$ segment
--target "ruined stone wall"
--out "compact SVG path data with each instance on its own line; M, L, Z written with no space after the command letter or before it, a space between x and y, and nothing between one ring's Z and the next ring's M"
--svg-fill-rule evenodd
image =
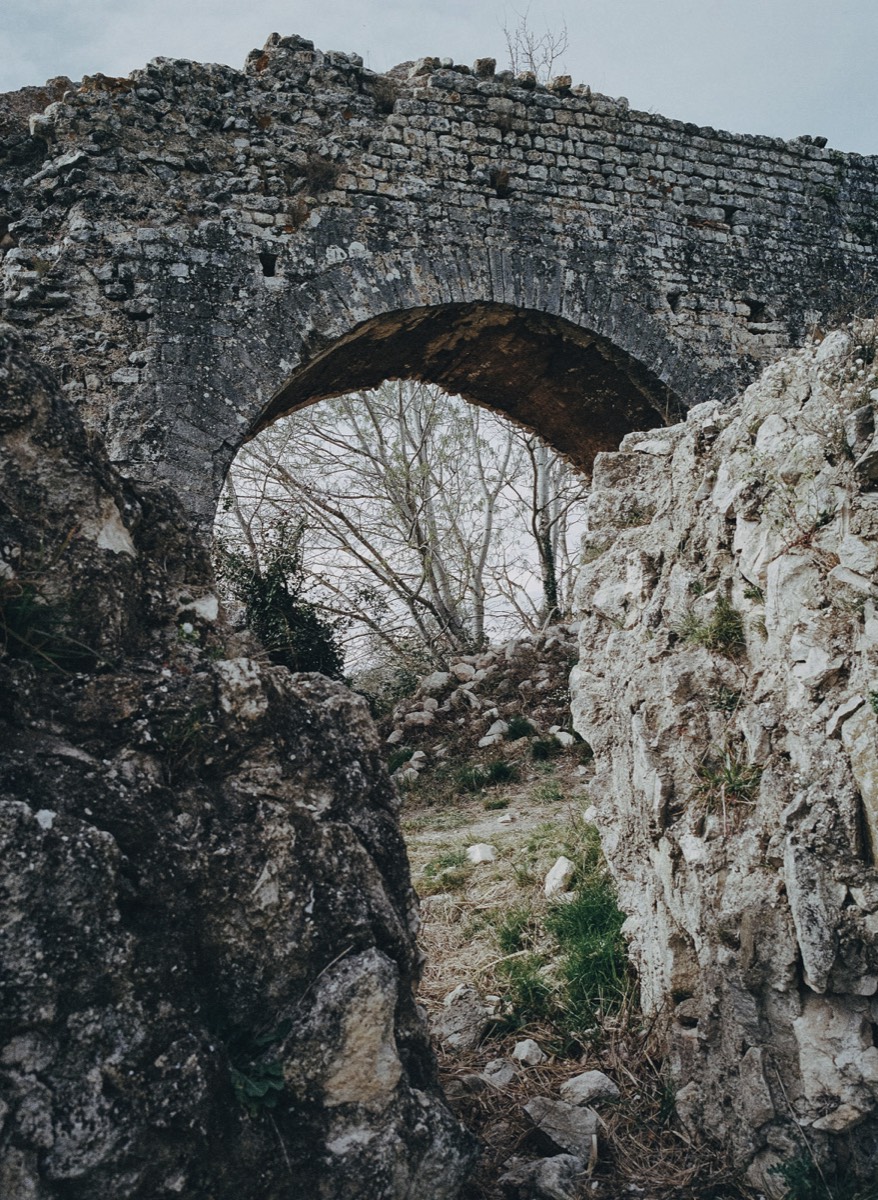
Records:
M575 722L597 754L594 796L604 847L618 883L646 1009L668 1024L679 1114L728 1149L760 1187L777 1188L769 1167L815 1153L874 1180L878 1155L878 503L876 326L866 322L851 332L836 332L773 365L733 409L699 405L682 425L627 437L619 452L597 459L579 598L582 611L581 659L573 680Z
M270 1200L300 1195L322 1200L449 1200L458 1193L474 1148L440 1098L424 1022L415 1005L417 914L397 818L397 803L364 702L320 675L298 675L267 665L258 646L230 633L219 618L203 550L180 508L124 483L94 448L56 382L28 356L6 327L0 333L0 783L0 1192L4 1200L93 1200L99 1197Z
M626 102L572 90L426 61L412 75L375 76L352 55L323 54L301 39L273 37L241 70L163 59L121 81L92 76L22 128L19 103L7 105L1 197L4 317L30 331L37 353L56 366L89 425L107 439L111 458L133 477L170 480L190 509L206 521L233 452L264 415L322 393L283 398L296 372L370 320L442 305L490 304L562 318L619 365L658 413L712 398L727 399L810 325L867 304L875 291L877 161L805 143L731 134L629 110ZM367 352L373 371L384 347L395 372L444 377L421 347L391 355L388 331L379 331ZM470 377L474 398L502 407L508 379L479 389ZM322 383L328 391L358 386L362 362ZM621 400L605 387L589 423L598 426ZM526 423L550 422L549 400L540 409L511 412ZM578 419L572 398L564 408L568 424ZM644 427L638 410L626 428Z

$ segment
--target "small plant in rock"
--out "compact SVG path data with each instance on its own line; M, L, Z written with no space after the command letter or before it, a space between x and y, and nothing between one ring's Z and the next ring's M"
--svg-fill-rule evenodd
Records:
M97 657L94 652L71 635L68 630L72 606L50 602L40 580L15 578L0 580L0 656L26 662L39 669L67 673L93 666Z
M282 1064L275 1060L268 1060L251 1064L245 1072L231 1066L229 1071L235 1097L251 1118L258 1117L262 1112L276 1107L284 1085Z
M823 1168L811 1157L804 1154L770 1169L769 1173L779 1177L787 1187L786 1200L878 1200L878 1181L862 1183L847 1178L845 1172L828 1164Z
M735 714L740 704L742 693L725 685L720 685L709 694L709 706L716 711L729 715Z
M525 717L519 714L510 717L508 724L508 728L503 737L509 741L514 741L524 737L532 736L536 731L532 723Z
M308 157L306 165L303 172L310 191L315 194L327 191L333 188L339 177L342 169L340 163L312 152Z
M229 1049L233 1060L229 1067L230 1078L236 1099L251 1118L256 1118L277 1107L284 1089L283 1065L277 1059L264 1057L268 1048L281 1042L290 1031L291 1022L285 1019L273 1030L261 1035L253 1036L239 1032L231 1038Z
M756 585L747 585L744 589L743 594L745 599L751 600L760 603L764 603L764 594L763 589Z
M718 808L722 811L724 831L727 827L728 806L754 805L763 767L748 762L739 749L727 746L713 757L704 760L696 769L700 782L700 792L705 800L709 812Z
M709 617L703 621L691 612L686 614L677 627L678 636L684 641L693 644L700 645L728 656L735 657L745 649L746 643L742 616L726 597L719 597Z
M387 771L392 774L412 758L414 751L413 747L400 746L393 749L387 761Z
M878 691L870 691L869 696L869 702L873 712L878 714Z

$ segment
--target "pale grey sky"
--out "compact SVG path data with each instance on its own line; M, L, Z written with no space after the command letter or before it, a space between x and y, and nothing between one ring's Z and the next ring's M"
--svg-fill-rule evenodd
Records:
M804 133L827 135L832 147L878 154L878 71L874 59L878 40L878 0L680 0L571 0L543 5L536 0L529 7L529 22L536 30L567 24L570 45L564 65L576 83L589 83L595 90L628 97L633 107L734 131L789 137ZM0 0L0 92L65 74L75 79L87 73L125 74L158 55L224 62L240 68L247 53L274 31L308 37L320 48L360 52L371 69L384 70L400 61L432 54L468 63L485 54L504 60L503 25L514 26L526 5L492 0L257 0Z

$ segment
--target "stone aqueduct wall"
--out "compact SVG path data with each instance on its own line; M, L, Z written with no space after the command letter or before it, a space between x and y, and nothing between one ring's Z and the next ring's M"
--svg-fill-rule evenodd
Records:
M363 714L336 688L259 665L217 617L203 538L227 464L259 423L316 398L399 374L432 379L534 427L580 463L701 400L724 401L806 330L875 301L876 162L807 144L735 136L629 111L621 101L427 63L415 73L376 77L355 56L323 55L301 40L272 38L242 71L162 59L130 77L4 98L0 202L4 327L0 332L0 568L13 593L37 579L65 631L98 655L79 676L60 678L0 658L0 827L5 859L30 865L4 881L9 912L0 1070L1 1191L13 1197L283 1196L292 1170L325 1200L366 1195L431 1200L457 1192L472 1149L443 1106L411 987L417 973L416 918L391 795ZM745 416L700 408L690 424L631 439L597 470L576 713L597 751L599 815L653 1007L667 1001L683 1116L722 1139L755 1178L797 1150L802 1126L816 1150L867 1173L875 1158L875 877L870 837L878 756L868 690L875 687L873 466L854 471L850 454L873 459L874 407L864 382L842 397L856 350L839 343L821 359L792 359L745 401ZM276 1129L246 1120L230 1089L229 1067L260 1073L256 1035L286 1030L274 1048L290 1099ZM680 641L688 610L706 624L720 595L744 610L746 660ZM697 769L728 752L752 789L728 821ZM833 790L807 788L827 769ZM184 612L195 639L177 636Z
M868 303L875 292L878 162L808 144L723 133L640 112L584 89L558 91L426 59L416 75L375 76L354 55L322 54L302 39L275 37L248 57L245 71L165 59L121 81L94 75L21 128L27 97L8 100L2 189L4 317L31 330L40 354L58 368L90 427L106 437L112 458L138 479L167 478L207 520L228 462L257 423L289 406L382 377L382 370L428 375L537 427L580 462L667 412L710 398L728 399L779 351L800 341L806 328ZM450 310L428 346L416 336L418 310L486 304L568 321L554 328L582 358L582 373L553 417L551 396L536 404L502 370L502 338L489 328L479 352L480 369L456 376L445 349L473 341L473 312ZM359 353L349 345L336 366L325 362L330 346L360 330ZM405 327L382 325L392 313L407 314ZM561 371L551 394L565 393Z

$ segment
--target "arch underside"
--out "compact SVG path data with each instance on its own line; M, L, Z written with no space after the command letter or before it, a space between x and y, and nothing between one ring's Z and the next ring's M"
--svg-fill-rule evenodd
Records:
M642 365L604 339L559 317L500 304L477 302L417 308L387 313L364 322L299 367L266 407L251 433L255 434L281 417L324 398L377 386L387 379L413 378L441 386L444 390L501 413L534 432L577 466L588 471L596 452L615 449L626 433L679 418L686 406Z

